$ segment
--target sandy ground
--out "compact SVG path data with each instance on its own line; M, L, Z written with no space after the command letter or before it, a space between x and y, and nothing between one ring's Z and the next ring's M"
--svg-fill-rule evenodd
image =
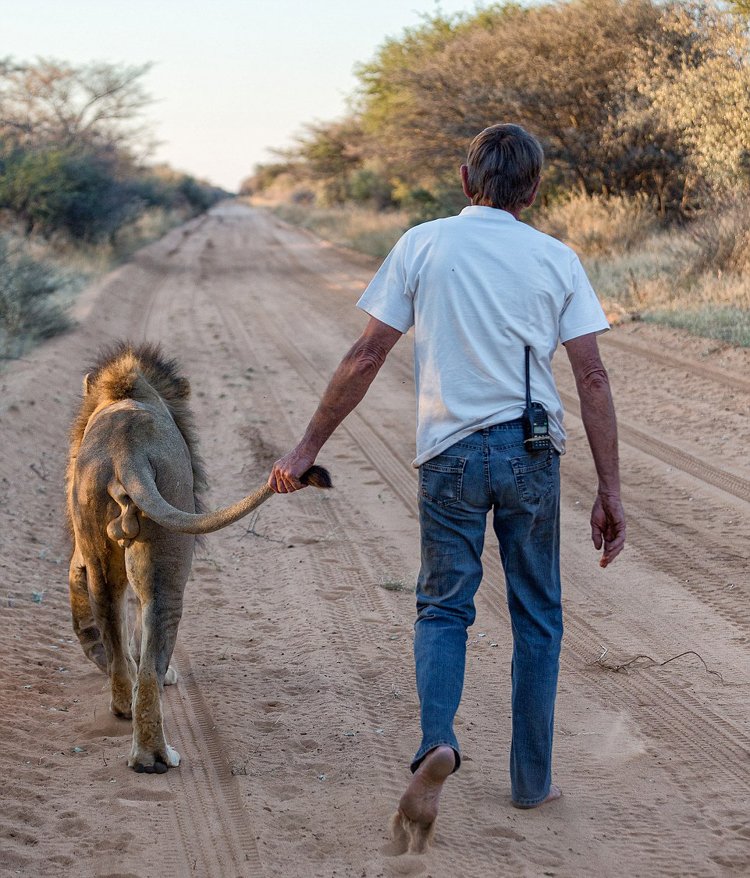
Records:
M750 524L750 355L638 323L616 329L602 340L621 420L624 497L631 527L629 547L613 567L600 571L589 540L588 515L595 483L564 353L559 359L559 383L569 405L570 450L563 462L563 570L566 594L566 630L558 706L555 775L565 797L539 811L519 812L510 807L508 775L510 638L501 572L491 541L469 646L467 683L457 725L465 764L447 783L433 849L425 855L390 856L386 823L408 778L407 763L419 740L412 661L413 584L418 564L410 342L399 343L364 403L323 450L337 489L272 498L255 516L207 539L194 562L175 658L182 680L165 694L167 733L184 763L164 776L135 775L125 765L131 727L108 713L105 680L74 643L67 604L67 549L62 516L66 435L86 366L99 343L119 337L162 341L190 375L214 506L233 500L265 479L270 463L297 439L330 373L365 321L352 306L373 271L373 262L326 245L257 211L230 203L168 235L81 296L76 329L0 372L0 699L0 875L94 877L352 876L709 876L750 874L750 781L747 702L750 691Z

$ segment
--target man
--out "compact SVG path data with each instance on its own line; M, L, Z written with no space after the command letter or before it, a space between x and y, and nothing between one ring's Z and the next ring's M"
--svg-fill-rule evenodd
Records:
M567 246L519 221L519 213L536 199L543 159L540 143L520 126L503 124L484 129L472 142L461 175L463 190L472 203L458 215L413 227L398 241L357 304L371 316L363 334L340 363L300 443L274 465L268 484L280 494L300 489L299 477L314 461L323 444L361 399L399 337L413 326L418 407L417 456L422 561L418 582L414 649L423 739L411 765L413 777L401 800L392 828L403 849L421 850L430 836L444 780L460 765L460 749L452 726L463 688L467 630L475 615L473 599L482 577L481 558L487 515L491 510L505 574L513 633L511 778L512 802L519 808L533 808L562 795L551 779L553 725L562 625L559 562L559 456L564 450L561 404L551 372L551 359L559 341L564 344L575 376L583 420L600 483L591 516L592 538L604 568L621 552L626 535L620 492L615 414L606 372L599 357L596 336L609 326L577 256ZM527 398L525 349L529 347L530 396L547 410L549 449L533 450L523 418Z

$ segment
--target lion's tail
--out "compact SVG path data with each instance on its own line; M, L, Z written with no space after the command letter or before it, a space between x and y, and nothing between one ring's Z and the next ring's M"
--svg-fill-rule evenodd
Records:
M207 513L191 513L180 510L168 503L159 492L155 482L151 480L144 481L141 477L123 478L122 485L126 494L144 515L169 531L198 535L213 532L231 524L247 515L272 496L273 492L269 485L264 485L235 504ZM321 466L313 466L303 474L300 480L305 484L320 488L330 488L332 484L328 471ZM109 535L117 538L119 534L112 533Z

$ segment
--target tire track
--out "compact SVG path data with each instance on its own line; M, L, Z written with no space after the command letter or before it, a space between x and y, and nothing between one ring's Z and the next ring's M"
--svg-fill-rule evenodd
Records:
M179 769L167 773L169 787L175 794L174 806L181 844L193 872L207 878L261 878L263 872L248 814L242 802L238 786L225 759L225 749L213 719L194 677L186 649L179 642L174 652L180 678L164 700L170 708L167 720L167 728L183 761Z
M727 546L713 545L696 532L680 539L672 524L658 522L650 516L633 516L630 526L631 533L635 534L639 549L657 568L674 576L686 590L715 609L726 620L750 630L750 604L737 598L739 593L726 587L727 565L731 565L733 557L737 575L732 577L739 583L742 579L744 566L742 557ZM388 441L360 410L355 410L340 427L362 451L404 506L411 517L415 517L415 500L417 488L417 474L413 467L402 460ZM314 393L322 384L319 370L277 326L271 328L271 317L266 321L275 342L294 370L303 378ZM671 465L682 455L694 472L685 471L700 479L699 473L714 470L699 460L660 443L664 448L663 460ZM745 481L716 469L717 481L735 480L741 484ZM571 413L576 414L576 400L568 394L561 394ZM408 366L399 361L399 368L405 379L411 375ZM691 552L700 536L702 545L701 555ZM621 435L631 428L620 426ZM574 476L568 473L567 478L575 482ZM582 489L588 489L583 484L575 483ZM638 448L649 454L648 448ZM718 582L719 571L724 574ZM750 483L747 495L750 500ZM686 566L690 576L685 576ZM237 319L232 325L241 323Z
M675 447L653 437L623 422L618 417L618 433L621 440L653 457L679 469L688 474L704 482L720 489L750 504L750 481L715 467ZM560 390L560 396L568 412L573 414L580 419L580 406L576 396Z
M747 589L747 560L732 543L723 544L706 538L706 534L683 520L677 525L672 521L662 521L655 518L653 508L640 508L636 506L628 516L629 541L638 547L639 552L654 568L671 576L681 587L734 626L750 632L750 606ZM565 474L566 484L582 494L590 493L590 485L571 468ZM670 486L665 484L654 490L667 505L674 504L680 499L670 494ZM628 481L633 475L632 470L624 473L624 488L629 496Z
M179 277L189 278L193 274L197 254L185 245L189 243L191 238L202 229L209 220L204 214L192 224L182 227L180 239L157 261L150 256L141 256L141 270L155 272L156 280L150 287L148 298L140 318L139 335L145 340L151 337L158 342L168 338L170 333L168 328L170 309L174 303L176 293L179 291ZM175 288L167 299L165 292L170 281L174 281ZM188 282L188 288L196 286L195 282ZM181 260L174 259L179 255Z
M179 674L178 685L168 688L164 699L167 735L183 758L180 768L167 773L168 787L174 794L173 821L179 841L177 852L168 853L176 874L186 874L183 864L188 863L189 873L212 878L262 878L263 872L249 815L242 801L238 785L225 758L225 749L215 723L192 672L187 651L178 638L174 654ZM141 331L143 337L167 338L165 330L171 321L170 315L177 300L175 294L165 297L163 292L171 274L165 270L162 281L154 287L143 317ZM185 250L183 243L202 231L208 219L204 216L167 254L171 257ZM188 275L197 258L198 249L190 247L190 261L180 271ZM194 292L199 285L195 281L191 286Z
M329 607L328 620L344 627L355 635L350 639L353 644L368 640L382 652L388 666L395 662L397 654L388 641L374 636L374 628L361 620L363 610L383 616L388 614L387 604L373 588L362 587L348 597L344 595L325 604ZM345 641L337 642L337 648L345 655L349 667L355 670L358 678L356 684L360 695L359 700L373 729L377 728L383 717L373 709L373 704L378 698L385 702L391 694L390 684L374 678L370 664L364 661L358 650ZM330 581L330 567L359 572L360 585L364 578L363 571L369 571L371 582L376 580L372 555L366 558L353 539L331 543L329 550L335 557L322 557L315 552L310 555L309 561L316 572L315 581L324 582ZM241 363L241 350L255 348L255 342L242 319L230 305L213 298L212 303L224 326L226 335L231 339L236 352L237 361ZM377 737L374 744L386 773L384 780L388 789L394 797L400 790L397 774L389 755L390 751L384 738ZM352 531L352 521L343 519L332 503L328 502L321 507L328 532Z
M673 353L657 351L650 347L623 338L614 332L610 332L600 337L600 342L605 348L610 346L634 355L640 359L688 372L698 377L719 383L733 390L743 390L750 393L750 380L739 375L729 373L719 368L706 364L701 364Z

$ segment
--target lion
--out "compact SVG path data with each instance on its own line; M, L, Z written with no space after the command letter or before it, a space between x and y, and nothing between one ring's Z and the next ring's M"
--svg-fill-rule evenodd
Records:
M162 773L180 763L179 753L167 743L164 733L161 700L163 685L176 682L177 674L169 665L182 612L184 589L190 572L196 536L220 529L248 514L273 493L267 484L230 507L204 514L200 498L207 483L188 401L191 387L174 360L166 358L157 345L122 342L103 352L94 368L84 377L82 402L72 429L66 480L67 516L73 544L69 575L70 602L74 630L87 657L109 676L111 691L110 709L116 716L133 719L133 742L127 764L137 772ZM125 595L129 583L136 596L136 622L129 642ZM301 481L320 487L330 487L330 477L322 467L311 467Z

